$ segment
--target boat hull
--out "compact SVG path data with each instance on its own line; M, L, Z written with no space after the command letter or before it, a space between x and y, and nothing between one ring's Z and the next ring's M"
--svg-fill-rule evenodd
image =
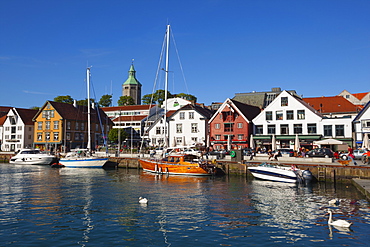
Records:
M32 157L17 157L15 156L11 158L9 162L10 164L29 165L50 165L54 161L57 159L53 156L49 156L39 157L38 156Z
M186 162L182 163L169 162L165 162L161 160L149 159L140 159L139 161L142 168L145 171L162 174L184 175L199 176L209 176L214 174L215 170L205 165L200 165L196 163L190 163Z
M102 168L104 165L108 160L108 158L78 158L76 159L60 159L59 163L65 167L74 168Z
M295 183L298 181L296 173L293 170L289 169L282 169L275 167L256 166L258 167L248 167L248 169L252 174L255 178L271 181L283 182L288 183Z

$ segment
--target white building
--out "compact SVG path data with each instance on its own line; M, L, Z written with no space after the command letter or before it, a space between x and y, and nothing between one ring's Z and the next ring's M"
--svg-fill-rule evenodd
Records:
M311 149L314 141L321 139L332 138L337 139L352 145L352 116L338 117L325 117L300 98L291 94L284 90L280 95L273 100L253 121L255 127L254 136L257 146L264 147L267 149L271 148L274 135L277 148L294 148L294 141L297 134L300 141L300 145Z
M23 148L30 148L33 146L34 132L34 123L32 120L38 111L36 110L16 108L11 108L8 113L5 121L3 125L3 140L1 148L2 151L17 151Z
M365 135L369 135L367 136L370 137L370 100L364 107L362 110L356 117L353 121L354 131L354 137L356 146L354 147L361 148L362 146L363 141Z

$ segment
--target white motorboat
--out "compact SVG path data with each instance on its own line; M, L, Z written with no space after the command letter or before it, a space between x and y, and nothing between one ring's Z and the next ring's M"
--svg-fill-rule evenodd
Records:
M308 182L312 180L312 175L310 171L306 170L302 171L294 166L288 167L275 165L271 164L263 163L258 166L253 166L247 167L254 177L259 179L273 181L289 183L304 182Z
M43 153L38 149L21 149L19 153L14 156L10 159L9 163L14 164L18 164L25 165L23 164L38 165L49 165L55 161L57 160L56 156L44 153Z
M88 136L87 149L77 149L73 150L67 154L65 158L61 158L58 165L66 167L75 168L102 168L109 158L102 158L96 157L91 155L91 116L90 93L90 68L87 68L86 76L87 84L87 95L88 115L87 113L88 121L88 131L87 129Z

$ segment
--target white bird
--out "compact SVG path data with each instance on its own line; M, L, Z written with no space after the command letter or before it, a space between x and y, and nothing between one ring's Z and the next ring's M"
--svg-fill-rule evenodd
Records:
M331 225L341 227L348 228L353 224L345 220L337 220L333 221L332 218L332 211L330 210L328 210L329 214L328 224Z
M339 205L340 202L338 198L334 199L333 199L329 201L329 204Z
M148 203L148 199L141 197L139 197L139 203L143 204L147 204Z

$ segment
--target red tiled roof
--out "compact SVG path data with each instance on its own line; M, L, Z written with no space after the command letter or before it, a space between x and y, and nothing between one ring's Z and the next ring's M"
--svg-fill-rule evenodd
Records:
M114 119L113 122L117 122L116 123L121 121L124 122L131 122L135 121L135 122L143 120L143 119L147 117L146 116L140 115L136 116L121 116Z
M4 116L0 117L0 126L3 125L7 117L5 114Z
M358 93L352 94L353 96L360 100L366 96L369 92L365 92L367 93Z
M105 107L101 107L102 110L106 112L109 111L119 111L117 110L125 111L142 110L148 110L153 107L157 105L154 104L152 105L131 105L123 106Z
M333 96L329 97L320 97L308 98L304 98L302 99L317 111L324 114L333 113L349 113L358 112L360 109L355 105L350 102L341 96Z

